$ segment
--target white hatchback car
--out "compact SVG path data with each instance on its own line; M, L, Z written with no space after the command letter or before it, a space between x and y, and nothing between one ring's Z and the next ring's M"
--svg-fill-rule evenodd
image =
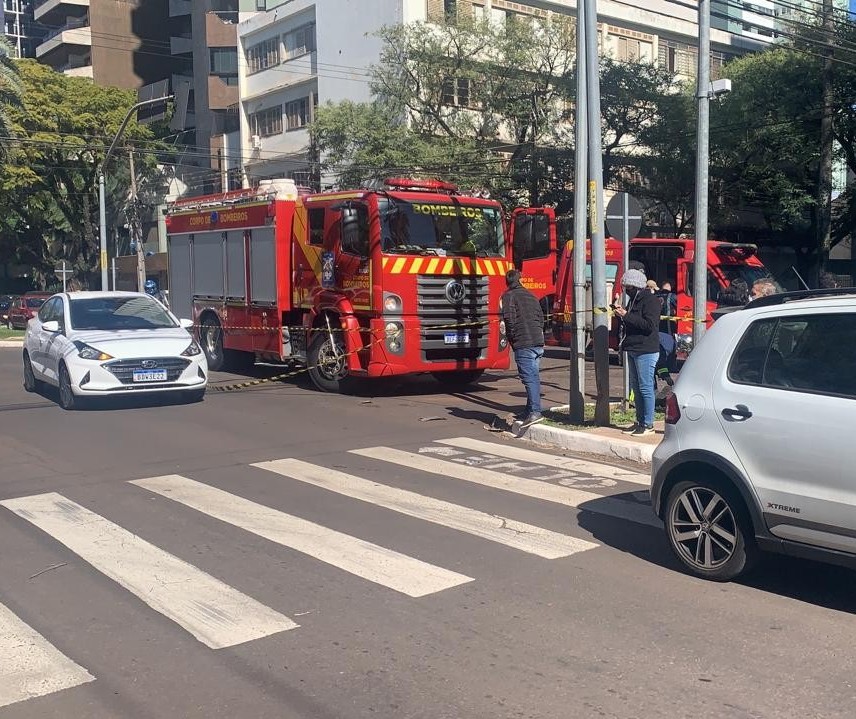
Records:
M749 569L761 549L856 566L856 440L852 431L856 414L856 289L785 293L752 301L745 309L721 317L689 357L667 402L665 437L654 453L651 494L654 511L663 519L670 547L685 568L698 577L726 581Z
M188 402L200 401L206 391L208 370L204 354L187 329L193 323L188 320L178 320L160 302L143 293L121 292L77 292L57 294L46 301L36 316L29 321L24 341L23 360L24 389L37 392L43 382L59 387L59 404L66 409L73 409L84 397L123 395L153 392L179 393Z

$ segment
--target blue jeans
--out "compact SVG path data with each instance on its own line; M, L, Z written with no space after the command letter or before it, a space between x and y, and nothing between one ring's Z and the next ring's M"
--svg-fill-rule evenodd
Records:
M634 401L637 421L637 425L648 427L652 427L654 420L655 398L655 369L660 353L649 353L627 352L629 372L630 387L634 395Z
M518 371L518 375L525 388L527 397L525 414L541 413L540 382L540 360L544 353L544 347L535 347L514 349L514 356Z

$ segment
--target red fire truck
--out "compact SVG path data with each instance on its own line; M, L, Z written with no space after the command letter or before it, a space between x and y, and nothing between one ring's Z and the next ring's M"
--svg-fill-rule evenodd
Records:
M630 243L629 258L642 263L647 277L660 284L669 282L676 297L676 321L672 326L675 330L680 352L684 355L691 347L692 336L694 240L690 238L669 239L633 238ZM758 257L756 245L710 240L708 244L707 263L707 324L713 324L712 311L718 308L718 296L735 278L743 279L749 288L756 280L770 275ZM573 310L573 267L572 256L573 242L568 242L560 255L553 322L553 335L561 345L570 342L570 321ZM611 301L621 289L617 285L624 271L622 264L623 246L618 240L606 239L606 262L607 296ZM587 310L591 312L591 260L590 243L587 243L586 287L587 297ZM612 332L612 346L616 347L617 332Z
M461 194L453 185L436 180L389 179L384 189L365 189L315 194L303 193L289 180L263 181L258 188L178 201L167 213L171 308L181 316L193 316L210 369L237 368L260 359L293 362L306 366L314 385L322 391L339 391L354 379L431 372L439 381L458 386L476 381L485 370L509 368L508 345L499 315L500 295L505 289L504 274L510 267L510 241L498 201Z

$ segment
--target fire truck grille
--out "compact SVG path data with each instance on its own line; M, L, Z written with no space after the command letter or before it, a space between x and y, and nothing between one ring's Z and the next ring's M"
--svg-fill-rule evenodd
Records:
M467 360L477 360L483 357L488 346L489 327L474 324L487 319L489 308L489 286L487 277L469 276L442 276L420 275L417 280L418 313L421 321L420 341L423 359L428 362L443 362ZM456 283L453 287L449 288L450 283Z
M133 371L144 369L140 359L129 359L127 360L118 360L102 365L113 374L124 384L133 385ZM154 358L156 369L166 370L167 375L166 382L175 382L189 364L191 360L175 357L166 357L164 358ZM153 385L136 385L140 386L155 386Z

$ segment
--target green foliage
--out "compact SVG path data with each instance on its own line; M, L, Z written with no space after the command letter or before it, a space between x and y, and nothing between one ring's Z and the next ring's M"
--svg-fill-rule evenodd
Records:
M65 259L74 269L76 279L87 287L98 273L99 241L97 170L111 141L136 98L134 92L97 86L87 79L68 77L32 60L17 61L24 92L22 108L9 108L10 126L19 140L13 144L8 161L0 167L0 201L2 208L0 219L0 249L8 248L16 261L32 267L37 282L43 286L54 283L53 268L58 260ZM106 169L108 227L119 225L128 197L128 166L125 143L155 149L151 129L138 125L133 118L127 128L123 141ZM138 181L149 187L157 183L156 160L150 152L137 159Z
M0 159L5 158L8 154L13 134L13 129L10 114L13 108L21 108L23 90L17 64L13 58L12 46L5 37L0 36Z

